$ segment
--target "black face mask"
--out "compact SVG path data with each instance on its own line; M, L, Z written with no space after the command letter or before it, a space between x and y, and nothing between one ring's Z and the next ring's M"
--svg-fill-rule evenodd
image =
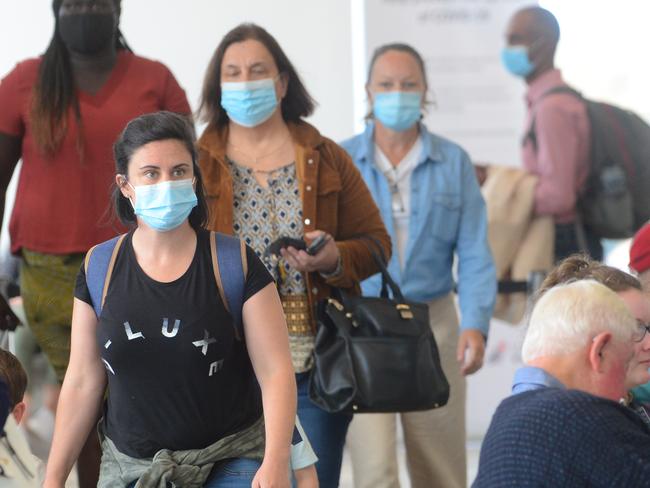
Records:
M59 17L59 31L62 39L69 50L79 53L89 55L96 54L109 46L114 40L114 36L116 29L116 18L114 14L110 13L93 13L91 14L74 14L64 15Z

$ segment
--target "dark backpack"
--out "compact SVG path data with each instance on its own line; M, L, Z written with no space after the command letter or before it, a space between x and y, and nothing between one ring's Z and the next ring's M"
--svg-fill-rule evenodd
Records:
M599 237L619 239L632 237L639 228L650 219L650 126L635 113L610 104L585 99L579 92L567 86L560 86L547 91L543 97L553 94L565 93L580 99L586 107L591 129L590 166L588 177L584 189L578 197L578 209L583 225ZM537 139L535 133L535 118L526 137L537 151Z
M236 338L243 339L242 307L243 308L247 267L246 248L242 241L234 237L214 232L210 232L210 242L213 270L218 290L225 306L233 319ZM86 255L84 266L87 284L95 314L99 319L104 304L116 258L126 233L92 247Z

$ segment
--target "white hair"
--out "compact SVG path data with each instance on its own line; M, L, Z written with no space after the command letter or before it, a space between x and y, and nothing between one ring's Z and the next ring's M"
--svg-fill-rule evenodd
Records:
M632 341L632 336L638 327L636 321L625 304L616 293L605 286L593 280L580 280L567 284L557 285L546 292L535 305L530 316L528 328L522 348L522 358L525 364L538 357L563 355L573 352L584 346L598 334L604 332L610 332L616 341Z

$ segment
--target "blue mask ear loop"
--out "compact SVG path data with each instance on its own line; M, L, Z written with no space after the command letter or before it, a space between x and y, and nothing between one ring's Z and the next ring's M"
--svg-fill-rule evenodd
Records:
M130 186L133 190L134 194L135 192L135 188L128 180L127 176L124 174L121 175L123 177L126 184ZM126 197L129 201L131 204L133 209L135 210L135 207L131 197Z
M529 61L534 65L534 63L532 63L531 57L531 53L533 50L537 50L542 43L543 45L544 39L540 37L539 37L531 43L527 48L527 53Z
M281 72L277 72L279 73L274 77L272 78L274 86L274 93L275 91L275 86L278 80L281 78L282 74ZM276 92L276 101L278 105L281 105L283 99L278 97ZM288 85L287 83L287 87L288 89Z

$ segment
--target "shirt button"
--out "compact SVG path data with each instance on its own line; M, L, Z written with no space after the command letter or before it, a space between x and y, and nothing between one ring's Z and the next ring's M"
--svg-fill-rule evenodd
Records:
M306 191L311 191L312 189L313 188L309 185L306 186Z
M309 165L313 164L313 159L308 159L308 164L311 164Z
M316 295L318 292L319 291L318 288L314 287L313 289L312 287L312 294Z
M305 218L307 219L304 219L304 224L308 226L311 224L311 220L309 218Z

